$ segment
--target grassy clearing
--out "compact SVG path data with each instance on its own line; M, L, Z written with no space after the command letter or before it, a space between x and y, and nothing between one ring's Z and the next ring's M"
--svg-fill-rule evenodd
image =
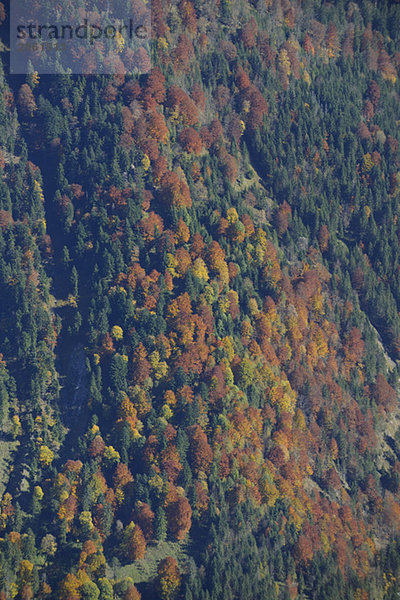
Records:
M233 186L235 191L239 193L247 191L250 188L254 186L258 187L262 187L260 183L260 178L254 169L250 165L246 175L239 176L241 177L235 182Z
M20 443L17 441L11 441L7 440L4 434L0 430L0 498L1 498L5 490L12 468L12 455L15 450Z
M138 560L131 564L119 567L114 571L109 567L109 574L116 579L122 579L126 577L131 577L135 584L145 583L154 579L157 574L157 569L159 562L168 556L171 556L176 559L180 567L184 565L188 557L187 549L189 541L186 540L181 542L166 541L155 543L150 543L147 547L146 555L144 559Z

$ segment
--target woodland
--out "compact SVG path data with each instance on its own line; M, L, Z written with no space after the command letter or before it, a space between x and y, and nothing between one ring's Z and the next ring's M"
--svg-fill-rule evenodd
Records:
M0 91L0 600L395 600L400 592L400 2L365 0L152 0L152 52L135 56L150 72L109 75L9 75L7 47L8 7L0 3L1 38ZM141 0L121 0L127 10L141 10ZM120 43L121 64L134 59ZM74 11L72 0L60 2Z

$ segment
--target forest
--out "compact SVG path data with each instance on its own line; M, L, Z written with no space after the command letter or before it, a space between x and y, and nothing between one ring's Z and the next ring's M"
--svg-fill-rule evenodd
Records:
M135 55L120 42L115 75L9 73L9 5L0 7L0 600L393 600L400 595L400 6L399 0L151 0L152 38L149 52ZM125 11L145 11L143 0L121 0ZM73 1L59 2L68 12L77 10Z

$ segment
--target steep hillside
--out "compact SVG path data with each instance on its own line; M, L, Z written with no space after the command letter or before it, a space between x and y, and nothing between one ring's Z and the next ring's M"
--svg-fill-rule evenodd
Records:
M216 2L153 0L152 70L142 76L1 75L0 114L0 500L0 599L145 599L224 600L237 599L395 599L400 591L400 419L399 396L400 324L400 2L283 0Z

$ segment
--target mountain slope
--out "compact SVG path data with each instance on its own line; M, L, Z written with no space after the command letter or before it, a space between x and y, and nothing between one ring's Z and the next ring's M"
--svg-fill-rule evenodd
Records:
M6 76L2 85L0 150L1 302L0 334L2 359L0 393L1 435L12 453L13 471L2 476L0 598L170 598L200 599L259 598L395 598L399 590L398 536L400 532L399 335L399 128L400 4L387 2L189 2L173 2L153 2L153 69L144 76Z

